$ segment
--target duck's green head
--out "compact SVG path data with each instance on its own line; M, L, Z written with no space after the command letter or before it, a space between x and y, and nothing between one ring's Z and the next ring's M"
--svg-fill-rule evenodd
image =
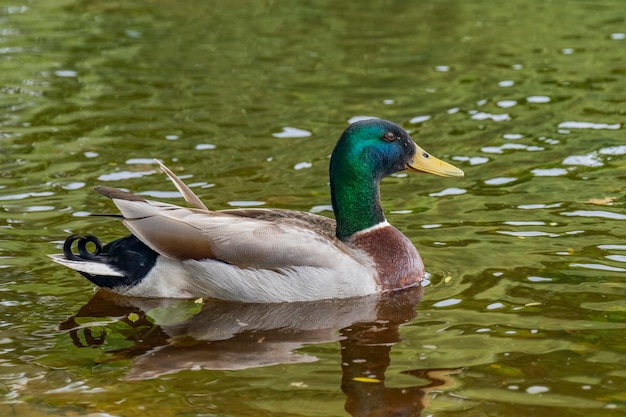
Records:
M370 119L354 123L346 129L340 138L332 154L330 168L331 191L333 206L337 220L337 235L341 238L346 238L354 233L377 224L385 220L379 200L378 184L382 178L396 172L404 170L427 172L446 177L463 176L463 171L432 156L416 145L407 132L395 123L379 119Z

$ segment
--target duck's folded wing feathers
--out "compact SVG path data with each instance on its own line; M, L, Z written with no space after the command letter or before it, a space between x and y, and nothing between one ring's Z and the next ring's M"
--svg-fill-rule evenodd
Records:
M209 210L194 192L177 176L166 166L161 162L156 159L155 160L160 167L167 175L174 184L185 200L190 204L200 209L204 210L209 211Z
M134 235L160 254L173 259L215 259L244 268L282 269L299 266L332 267L344 257L348 249L339 240L328 238L332 234L327 231L320 233L306 226L307 222L280 220L282 216L278 216L270 221L254 217L250 218L223 212L210 212L203 210L185 208L168 204L147 200L123 191L114 193L106 189L98 189L102 194L112 197L114 202L124 217L124 223Z
M290 268L298 266L333 267L346 255L346 248L337 240L330 240L325 236L311 229L290 224L229 216L203 216L195 213L189 219L189 223L197 227L209 241L216 258L242 266L271 269Z

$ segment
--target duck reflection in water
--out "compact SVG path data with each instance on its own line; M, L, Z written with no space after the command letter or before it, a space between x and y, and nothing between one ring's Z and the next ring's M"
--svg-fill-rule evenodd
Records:
M134 299L120 296L101 290L76 314L60 325L61 330L67 330L75 345L79 347L90 347L102 345L111 329L103 330L101 321L96 325L89 324L90 318L117 317L125 324L122 336L133 343L130 347L110 352L114 359L132 359L132 368L126 378L130 380L148 379L189 369L232 370L274 365L316 361L315 357L294 352L304 345L337 341L341 344L342 374L341 389L347 396L345 408L352 416L419 416L424 408L428 391L450 387L453 381L449 375L459 369L420 369L402 372L431 382L425 385L397 388L385 386L385 372L390 364L390 352L394 344L400 341L399 327L415 317L415 308L421 299L424 288L420 286L406 290L364 298L300 303L266 304L247 304L210 300L204 300L193 310L191 301L147 299Z

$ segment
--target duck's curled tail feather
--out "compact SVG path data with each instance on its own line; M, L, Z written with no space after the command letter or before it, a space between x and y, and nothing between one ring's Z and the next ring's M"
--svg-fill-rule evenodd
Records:
M66 238L63 247L63 254L67 260L78 261L88 261L101 260L98 256L102 251L103 247L101 242L96 236L90 235L83 236L75 234L72 234ZM74 254L72 247L75 241L78 241L77 247L78 249L78 255ZM90 243L94 244L95 248L94 252L90 252L86 245Z

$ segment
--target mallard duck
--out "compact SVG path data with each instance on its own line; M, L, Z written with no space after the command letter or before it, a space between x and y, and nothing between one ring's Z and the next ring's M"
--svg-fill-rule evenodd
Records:
M192 298L203 297L237 301L265 303L307 301L356 297L396 290L418 285L425 275L422 259L409 239L387 222L380 204L379 184L382 178L399 171L422 171L446 177L462 177L464 171L434 157L416 145L407 132L395 123L378 119L370 119L353 123L343 132L332 153L330 164L330 189L335 220L311 213L280 209L236 209L212 211L167 167L160 165L192 208L148 200L128 192L105 186L94 187L96 191L112 199L131 234L103 246L96 237L71 235L66 239L62 255L51 255L53 260L79 272L97 286L128 296L162 298ZM72 250L76 241L77 251Z

